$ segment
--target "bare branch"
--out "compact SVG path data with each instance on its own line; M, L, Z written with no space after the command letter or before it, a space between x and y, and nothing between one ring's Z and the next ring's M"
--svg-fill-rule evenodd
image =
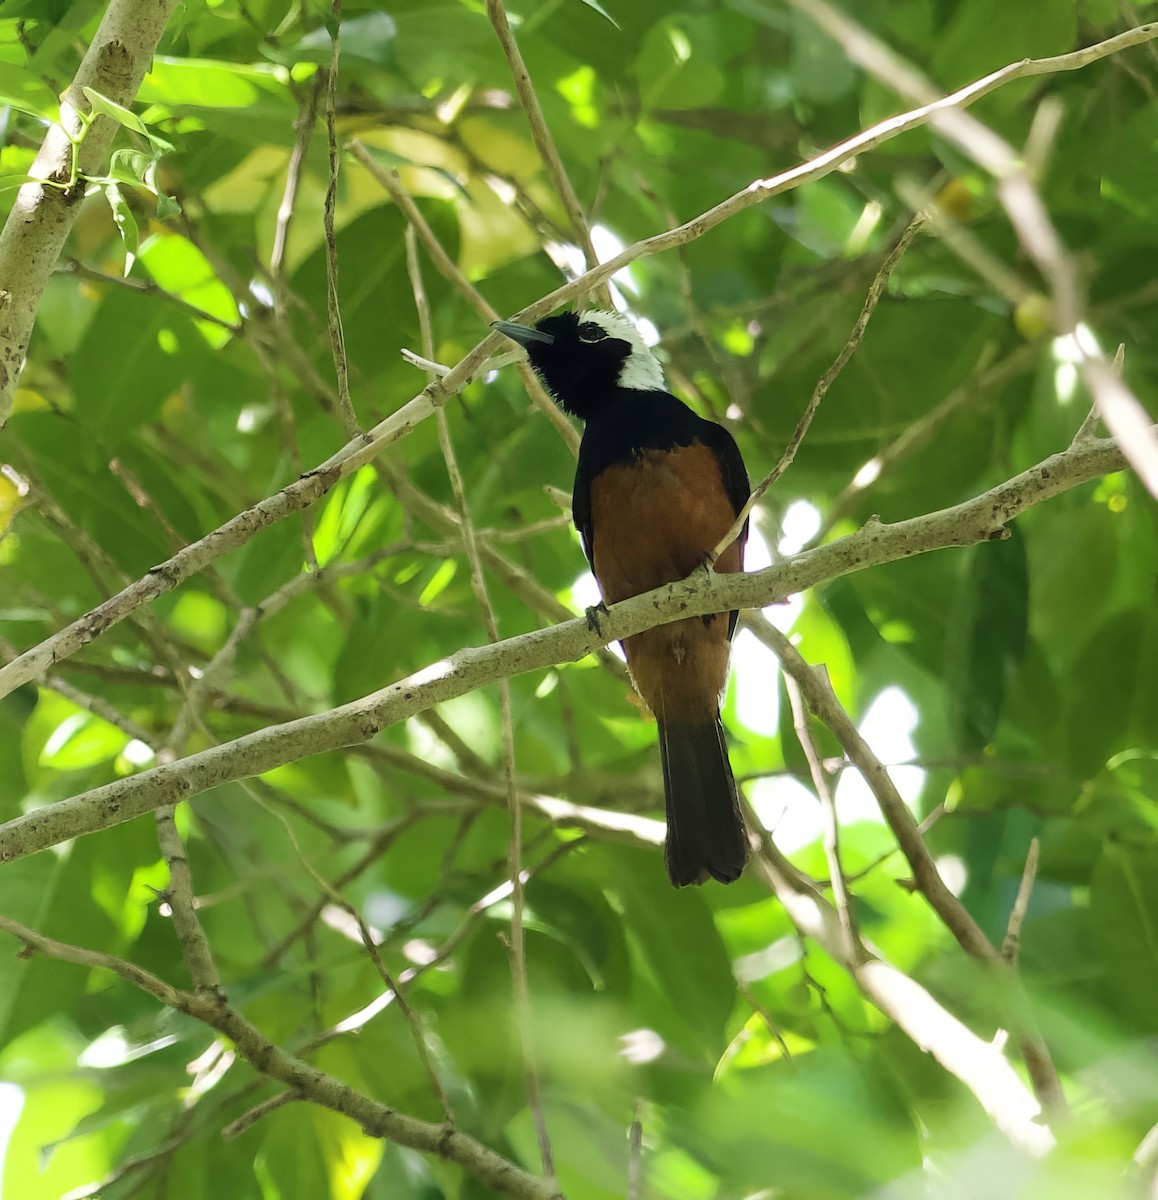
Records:
M837 357L820 378L789 442L776 465L753 490L729 530L712 551L710 558L713 564L722 552L735 540L754 507L772 484L776 482L790 466L826 393L859 347L872 315L897 264L911 245L924 223L923 218L919 216L909 224L876 273L854 326Z
M368 432L350 442L331 457L278 492L237 515L196 542L191 543L79 619L0 669L0 696L33 679L157 597L168 592L228 552L242 546L263 529L319 501L342 479L373 460L381 450L404 436L474 377L502 336L494 332L473 348L445 378L432 384Z
M972 1093L1008 1139L1036 1156L1047 1154L1054 1144L1052 1133L1038 1121L1040 1108L1012 1067L993 1046L985 1042L942 1007L920 984L890 965L860 943L858 957L850 961L844 954L844 932L837 912L809 882L803 878L764 835L762 852L753 859L753 869L765 879L800 932L816 941L851 973L862 993L922 1049L928 1052L949 1072L958 1078ZM749 828L761 828L753 820Z
M1061 241L1021 156L999 135L964 111L940 107L929 117L935 126L995 177L999 197L1022 244L1049 284L1056 330L1066 340L1107 427L1150 493L1158 499L1158 433L1145 409L1104 358L1084 323L1077 270ZM789 0L790 4L810 18L841 45L850 58L882 82L909 99L929 104L936 91L931 83L909 63L846 14L822 0ZM997 73L1005 82L1018 67L1023 75L1074 69L1118 50L1158 37L1157 23L1140 27L1074 54L1039 61L1031 71L1029 61Z
M297 198L308 149L314 129L321 90L330 80L320 72L312 82L295 124L296 136L287 169L284 191L278 210L269 266L276 304L280 310L284 305L285 275L285 262L291 224L295 215ZM327 102L332 109L331 98L327 94Z
M29 174L34 178L53 182L57 187L34 182L22 185L0 236L0 374L0 427L7 421L41 297L81 208L82 184L67 193L63 187L71 177L73 141L83 135L77 164L82 174L97 174L118 126L109 118L101 115L85 132L80 114L89 114L91 107L83 89L90 88L123 107L131 105L177 0L111 0L73 80L62 96L60 122L50 126Z
M885 818L913 870L917 886L965 950L979 958L994 959L997 953L984 933L942 880L914 819L884 766L873 752L837 699L824 671L807 663L788 639L761 614L748 613L744 616L745 623L777 656L785 673L798 684L810 708L834 734L852 763L856 766L876 797Z
M809 549L821 543L834 527L854 510L862 494L879 478L895 465L906 460L925 445L946 421L972 400L985 401L997 395L1000 385L1029 368L1038 357L1038 346L1026 343L1020 346L998 362L993 364L991 353L983 352L970 377L924 415L910 424L888 445L865 463L829 506L819 530L804 548Z
M239 1055L260 1073L285 1084L291 1093L351 1118L369 1135L383 1138L451 1161L498 1194L520 1200L563 1200L555 1185L530 1175L477 1140L448 1124L433 1124L410 1117L358 1093L346 1083L315 1068L266 1039L243 1015L214 997L180 991L158 977L124 960L50 939L6 917L0 915L0 929L22 941L29 950L86 968L107 970L169 1007L206 1024L232 1041Z
M451 371L378 424L276 494L247 509L152 570L101 605L0 668L0 697L40 675L55 663L71 655L138 608L175 587L220 556L244 544L259 531L319 501L343 477L359 469L433 413L435 409L471 381L500 343L500 335L493 332L476 345ZM635 260L693 241L746 208L830 174L849 159L928 121L938 112L966 105L1004 83L1024 76L1071 70L1158 36L1158 24L1135 29L1075 54L1016 63L954 93L877 124L799 166L771 178L755 180L742 191L681 226L643 240L530 305L519 314L525 320L534 320L595 286ZM4 369L4 345L0 342L0 370ZM0 269L0 288L4 287L5 272ZM0 379L0 399L5 393Z
M511 29L501 0L486 0L486 10L507 59L519 98L527 118L533 139L555 190L563 204L573 233L582 251L589 270L598 264L598 259L591 241L587 220L548 127L527 68ZM606 286L599 286L598 293L601 303L610 308L610 297Z
M913 872L917 888L963 948L995 971L1007 1017L1015 1031L1038 1097L1050 1116L1066 1112L1066 1101L1047 1047L1034 1027L1022 989L1014 975L975 920L943 881L918 825L888 773L839 702L824 671L808 664L785 636L760 614L745 614L745 623L777 656L785 673L796 681L810 709L831 730L868 785ZM832 869L834 894L839 876L839 861ZM850 927L842 922L847 939Z
M300 1092L283 1091L268 1098L246 1112L223 1128L220 1134L225 1142L233 1141L267 1116L290 1103L301 1101L305 1098Z
M325 110L329 171L323 214L327 277L327 322L337 385L337 403L335 412L348 438L356 438L361 432L351 400L349 388L349 372L339 297L339 269L335 228L338 177L340 166L336 128L336 101L340 54L341 0L332 0L332 38L331 59L327 75Z
M554 1177L553 1154L545 1117L531 1029L531 1011L527 972L524 921L525 896L522 865L523 809L515 778L515 756L513 714L509 677L499 680L504 772L507 802L511 820L508 857L508 870L512 893L510 958L516 1011L529 1104L537 1136L543 1172L549 1179ZM491 644L499 642L498 624L488 590L466 492L453 445L445 409L437 411L439 440L459 517L463 545L470 566L471 582ZM421 328L424 354L431 358L433 347L430 313L417 255L414 220L407 228L406 248L408 269Z
M642 1142L643 1138L642 1111L643 1104L642 1097L636 1097L629 1133L629 1158L627 1182L627 1200L640 1200L643 1179L642 1170Z
M438 271L475 310L487 325L499 319L500 315L470 282L445 250L412 198L403 186L396 170L383 170L360 141L356 140L350 144L350 151L389 194L419 237ZM578 454L579 434L547 393L527 362L525 352L519 351L514 357L522 381L535 405L558 431L574 454ZM433 359L433 344L423 351L428 361Z
M917 554L1006 536L1005 524L1032 506L1126 465L1121 452L1110 439L1092 439L1049 458L983 494L954 507L886 526L875 519L855 534L784 560L757 574L710 575L699 568L688 578L611 606L596 635L582 618L482 647L465 649L377 692L334 709L256 731L230 742L24 814L0 826L0 863L121 822L228 781L254 775L318 753L367 741L382 729L437 704L504 677L579 659L598 647L672 620L741 608L762 607L834 577Z
M1037 872L1039 859L1039 839L1035 836L1031 841L1019 887L1010 916L1006 934L1001 947L1002 958L1012 966L1017 967L1020 950L1020 936Z
M783 677L792 712L794 729L807 762L823 815L823 843L835 905L840 921L844 939L844 954L847 961L853 961L856 955L859 936L839 852L839 826L833 795L809 728L800 684L794 676L785 671Z
M533 320L553 310L583 289L610 277L635 260L690 242L739 212L778 195L828 175L849 160L894 137L932 121L939 114L966 107L993 90L1019 78L1073 70L1158 37L1158 23L1137 28L1071 54L1036 60L1027 59L1014 63L952 93L922 102L920 106L878 123L800 165L766 179L757 179L738 193L682 225L632 245L577 280L558 289L520 312L520 320Z
M1156 1200L1158 1196L1158 1123L1147 1132L1133 1155L1133 1164L1141 1176L1146 1200Z
M169 872L169 885L162 897L169 907L174 927L190 977L198 993L207 993L221 999L220 976L207 939L196 914L192 878L184 843L175 825L175 804L166 804L156 811L156 826L158 843Z

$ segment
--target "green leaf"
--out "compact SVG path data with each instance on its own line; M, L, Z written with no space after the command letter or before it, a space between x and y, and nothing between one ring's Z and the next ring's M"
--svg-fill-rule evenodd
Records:
M262 103L285 96L285 68L241 62L230 62L203 58L156 55L137 95L138 102L163 105L175 108L192 108L229 113L256 107Z
M702 890L690 888L674 891L666 879L659 854L608 846L600 851L615 867L616 890L637 952L646 963L660 991L671 1005L670 1011L654 1013L665 1025L658 1032L674 1038L687 1050L715 1061L724 1048L724 1025L733 1005L733 986L730 963Z
M1024 539L1016 533L1007 539L986 543L971 550L969 564L957 595L948 633L948 689L962 751L980 749L992 740L1001 715L1008 686L1020 664L1026 648L1029 583Z
M157 193L157 199L156 216L158 220L168 220L178 215L182 212L180 203L174 198L163 193Z
M25 68L6 61L0 73L0 106L7 106L43 119L53 123L59 119L59 103L56 95L44 80Z
M443 178L459 192L464 200L473 202L469 193L455 173L442 166L428 162L416 161L404 155L376 146L366 145L365 148L371 158L387 168L396 168L405 166L418 167L433 171Z
M77 415L83 427L103 440L128 437L141 421L155 418L159 406L182 379L182 361L172 353L174 334L179 345L183 336L197 340L190 321L182 314L151 304L147 298L132 291L120 290L108 294L92 319L74 357L76 372Z
M155 172L157 160L155 156L130 148L118 148L112 152L107 173L108 177L123 183L141 186L156 194Z
M142 120L128 109L110 100L91 88L85 87L83 91L91 106L93 112L107 116L119 124L144 136L148 136L148 131Z
M128 109L110 100L91 88L85 87L83 90L90 103L93 112L107 116L122 126L146 137L159 153L168 153L173 151L172 144L149 129L142 120Z
M113 218L125 249L125 260L123 273L126 278L131 271L139 245L139 234L136 221L122 193L115 183L109 182L104 185L103 190L112 211Z
M1108 845L1095 869L1091 889L1091 910L1099 932L1098 945L1112 991L1111 1011L1118 1015L1131 1018L1139 1030L1151 1035L1158 1031L1158 1012L1152 1000L1158 993L1158 848L1140 850Z
M583 4L592 9L612 24L618 30L622 29L619 24L606 10L597 0L582 0Z
M41 932L56 900L56 888L66 868L63 863L47 855L38 855L9 864L0 876L0 909L6 916ZM19 945L5 932L0 943L0 1046L7 1044L11 1035L10 1024L14 1014L28 1003L22 999L22 990L28 980L32 956L18 954Z

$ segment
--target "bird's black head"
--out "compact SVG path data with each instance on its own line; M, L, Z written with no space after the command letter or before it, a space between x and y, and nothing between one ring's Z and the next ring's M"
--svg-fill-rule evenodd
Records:
M619 389L640 390L665 390L662 369L632 324L620 314L595 311L582 314L568 312L544 319L532 327L497 321L494 327L526 348L530 363L550 393L564 410L586 421L605 404L613 403Z

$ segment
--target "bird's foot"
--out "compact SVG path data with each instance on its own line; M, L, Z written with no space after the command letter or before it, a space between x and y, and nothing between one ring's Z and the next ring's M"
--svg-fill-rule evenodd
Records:
M600 601L597 605L590 606L585 610L586 622L588 627L591 632L602 635L602 631L600 614L609 615L609 610L604 602Z

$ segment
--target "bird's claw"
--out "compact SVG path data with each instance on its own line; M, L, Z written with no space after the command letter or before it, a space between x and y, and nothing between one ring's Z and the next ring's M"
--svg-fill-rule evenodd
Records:
M610 615L605 602L601 601L597 604L586 608L585 612L587 625L590 631L597 634L602 634L600 614Z

